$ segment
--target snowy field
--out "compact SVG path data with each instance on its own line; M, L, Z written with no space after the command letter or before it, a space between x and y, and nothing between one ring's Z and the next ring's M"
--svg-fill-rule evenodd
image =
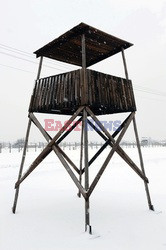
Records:
M156 211L154 212L148 210L146 196L143 182L127 164L117 155L114 156L103 175L90 199L90 210L92 230L92 236L84 232L84 200L77 197L77 189L65 170L53 152L43 162L21 185L16 215L12 214L11 210L14 197L14 184L17 178L22 153L14 151L11 153L3 151L0 156L0 250L74 250L85 249L89 250L93 249L106 250L166 250L166 148L162 147L155 148L142 148L143 152L146 174L150 182L149 186L153 205ZM90 168L90 175L91 181L104 160L109 151L109 147ZM36 152L28 152L24 170L25 170L40 151ZM79 150L66 150L64 151L70 155L76 164L79 160ZM138 160L136 148L128 148L125 150L132 158L137 164ZM95 148L89 152L91 157L95 152Z

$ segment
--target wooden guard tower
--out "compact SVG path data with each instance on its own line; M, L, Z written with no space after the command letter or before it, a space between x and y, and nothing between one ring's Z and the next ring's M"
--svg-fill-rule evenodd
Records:
M29 110L29 119L22 159L18 179L15 185L16 190L13 208L15 214L20 185L25 179L43 160L53 150L79 190L79 196L83 196L85 200L85 229L91 233L89 210L89 199L99 180L115 152L120 155L123 159L141 178L144 182L149 208L149 209L154 210L151 200L148 185L148 180L145 173L135 118L135 114L136 108L131 80L129 80L124 52L125 49L129 48L132 44L83 23L80 24L59 37L35 52L36 56L40 58L38 73L30 103ZM32 122L40 131L48 142L47 146L43 150L30 166L26 172L22 175L31 124ZM76 166L60 147L59 144L79 123L82 124L80 155L80 166ZM121 52L122 56L126 79L113 76L88 69L88 67L118 53ZM34 114L35 113L46 113L72 115L68 123L52 138L44 129ZM40 78L40 74L42 66L43 57L45 57L80 66L82 68L70 72L42 78ZM124 151L121 147L120 143L128 127L132 121L134 129L140 161L140 169ZM121 113L122 112L130 113L117 130L111 135L100 122L97 116L107 114ZM88 139L87 122L106 142L90 160L88 156ZM89 184L89 174L90 166L109 144L111 149L99 171L93 181ZM69 131L66 130L74 120L76 121ZM87 117L91 117L97 126L95 126ZM86 183L82 184L82 175Z

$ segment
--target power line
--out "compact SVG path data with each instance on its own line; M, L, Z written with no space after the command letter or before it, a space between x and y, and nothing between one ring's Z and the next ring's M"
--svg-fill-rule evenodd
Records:
M0 51L0 53L11 57L19 59L25 61L36 64L38 64L38 63L31 60L16 56L5 52ZM61 71L61 69L57 68L44 64L42 65L48 68L55 69L59 71Z
M166 97L166 93L160 92L157 90L152 89L138 85L135 84L133 88L134 88L134 90L146 93L160 96L165 97ZM0 48L12 52L22 55L32 58L34 58L31 54L22 50L17 49L3 44L0 44ZM34 64L38 64L38 63L31 60L14 55L10 53L5 53L7 52L0 51L0 53L14 58L26 61ZM15 67L2 64L0 64L2 66L15 69L18 70L30 73L34 73L29 71L21 69ZM62 71L62 69L61 69L44 64L42 65L45 67L49 67L47 68L55 69L59 71ZM60 62L59 66L61 67L60 63L61 64L65 64L64 65L67 66L66 64L62 62L62 63ZM55 64L51 62L47 62L53 65L55 65ZM62 65L63 69L65 67ZM66 68L69 69L69 68L70 67Z
M0 44L0 48L2 49L6 49L5 50L20 54L31 58L35 58L34 57L31 53L23 51L24 50L20 50L9 46L3 45L5 44ZM71 66L69 65L66 64L68 63L61 62L57 62L56 60L56 64L54 61L54 63L49 61L48 63L53 65L57 64L59 66L67 69L71 69ZM49 60L49 58L46 59Z
M29 71L18 68L11 66L3 64L0 64L2 66L10 68L21 71L29 73L34 74L34 72Z
M150 91L142 88L143 89L137 88L134 87L134 90L146 93L160 96L166 97L166 93L159 92L156 90L154 90L150 89Z
M136 94L136 99L139 98L148 99L149 100L162 102L163 100L165 103L165 99L160 99L162 98L159 99L151 98L143 96L137 95Z

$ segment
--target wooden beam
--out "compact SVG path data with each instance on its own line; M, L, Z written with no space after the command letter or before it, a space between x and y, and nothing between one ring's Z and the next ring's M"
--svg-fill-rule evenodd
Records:
M70 123L74 120L83 109L85 107L80 107L69 120L69 123L64 125L61 129L48 144L39 155L30 166L29 168L20 179L20 180L16 182L15 187L16 189L24 179L39 165L52 150L52 146L53 146L55 142L61 135L66 129Z
M133 121L133 125L135 134L136 140L138 151L140 163L143 174L145 175L145 171L143 159L141 149L139 138L138 133L136 122L135 116L134 115ZM149 209L152 210L154 210L154 208L152 204L149 190L148 185L146 181L144 181L145 189L147 197Z
M127 80L129 80L128 72L127 67L125 56L124 49L123 47L121 51L122 51L122 56L124 68L126 79Z
M108 140L102 133L102 138L106 141L102 146L91 159L89 162L89 167L96 159L103 151L108 145L110 145L111 142L109 138ZM113 138L115 138L122 129L124 126L128 118L126 118L123 122L118 128L112 135ZM98 130L100 132L95 126L95 125L88 120L87 120L90 125L91 126L96 130ZM82 173L84 173L84 169L83 168Z
M81 133L81 137L80 152L80 168L79 181L81 185L82 182L82 168L83 154L83 143L84 133L83 126L82 124ZM81 193L79 191L78 193L78 197L81 197Z
M82 100L83 104L82 102L83 105L87 104L87 95L88 97L87 88L87 83L86 68L86 46L85 39L85 35L84 33L81 37L82 51Z
M116 151L134 171L144 180L148 183L148 179L137 166L132 160L125 152L120 146L118 146ZM89 114L92 118L105 134L106 135L105 140L110 139L110 144L111 148L113 145L111 144L116 142L115 141L114 139L104 127L93 113L87 106L86 108ZM100 134L101 134L101 132L96 130L97 133ZM102 137L103 139L103 135L102 133ZM132 113L129 115L130 116Z
M20 168L18 176L18 180L17 183L21 178L22 174L25 160L28 142L30 132L31 124L31 119L29 118L27 129L25 140L23 152ZM19 185L16 189L15 194L14 202L12 210L13 213L15 213L18 199L19 191ZM40 57L39 65L38 68L37 77L36 79L38 80L40 76L42 66L43 58L44 57ZM32 103L33 92L32 94L29 107L30 109L30 107ZM35 86L34 87L35 89Z
M84 133L83 132L84 138L84 159L85 175L85 189L87 193L89 189L89 172L88 155L88 139L87 122L87 112L85 108L83 111L83 120L82 124ZM90 209L89 198L88 196L86 200L85 198L85 231L87 231L88 226L89 228L89 233L93 233L91 232L90 219L90 215L89 211Z
M62 142L66 137L70 132L71 134L71 130L72 132L73 130L82 120L82 116L71 126L70 130L66 131L57 141L56 143L58 144Z
M50 140L51 142L52 138L44 129L33 113L31 113L30 116L33 122L37 127L43 135L48 143ZM53 149L55 153L56 153L54 149L54 145L58 150L69 163L75 170L79 175L80 173L80 172L78 168L76 166L71 160L65 153L58 145L58 142L55 142L53 146Z
M18 177L18 181L20 180L22 175L24 163L25 161L26 154L29 136L31 125L31 119L29 118L27 129L26 134L24 145L23 153L20 167ZM15 194L14 203L12 208L12 212L15 213L18 199L19 191L19 185L16 189Z
M90 196L98 182L107 166L114 153L117 149L118 146L124 135L132 120L134 116L134 113L132 113L132 115L128 117L128 119L126 123L117 140L114 144L111 150L103 164L101 168L97 174L90 187L88 191L88 196Z
M54 145L53 148L55 152L62 164L65 168L73 181L81 193L86 200L87 198L87 194L85 189L84 189L75 175L65 160L62 155Z

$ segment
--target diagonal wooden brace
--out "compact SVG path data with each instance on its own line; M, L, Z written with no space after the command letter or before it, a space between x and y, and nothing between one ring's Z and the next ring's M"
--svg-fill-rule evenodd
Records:
M91 159L89 162L89 167L92 164L103 151L109 144L110 146L110 139L107 139L101 132L102 131L99 131L93 123L90 122L92 121L87 120L87 121L89 124L95 131L100 132L100 134L102 134L102 138L106 141L102 146ZM119 132L120 134L120 132L124 126L127 120L127 117L125 120L118 128L113 134L112 137L114 138L116 137ZM83 174L85 169L83 169L81 173Z
M67 163L64 158L70 163L77 172L78 173L80 173L79 169L75 166L75 165L69 158L61 149L57 144L56 141L52 147L53 150L61 162L62 164L65 168L74 182L85 199L87 198L87 196L86 192L73 172ZM50 136L44 129L40 123L37 119L34 114L32 114L31 112L30 117L35 125L36 125L47 141L51 140L52 138Z
M104 171L106 168L113 155L116 151L118 146L124 135L134 116L134 113L132 113L128 118L124 127L123 128L123 129L120 134L117 140L114 144L111 150L103 164L101 168L97 174L90 187L88 191L88 197L90 196L98 182L104 172Z
M29 168L17 182L16 181L15 188L17 188L24 179L39 165L52 150L52 146L53 146L55 142L61 135L66 129L69 125L78 115L84 108L84 106L83 106L79 108L69 120L69 123L65 124L61 129L48 144L39 155L34 161Z
M142 179L148 183L149 182L147 177L144 174L137 166L132 160L125 152L120 146L118 146L116 151L129 166L139 175ZM87 111L92 118L105 134L106 136L103 135L100 131L96 129L96 132L100 135L102 134L102 138L104 139L105 137L105 141L109 139L108 138L110 139L110 146L112 147L115 142L114 138L113 138L100 122L90 109L87 107L86 106L87 110ZM131 112L130 116L132 114Z
M44 129L33 113L32 114L31 112L30 117L32 120L32 121L40 131L42 133L48 143L51 139L52 141L52 138ZM52 147L53 147L53 151L54 149L54 145L63 156L70 164L75 170L79 175L80 173L80 171L76 166L71 160L65 153L58 145L58 140L57 143L56 141ZM74 124L73 127L75 126Z

